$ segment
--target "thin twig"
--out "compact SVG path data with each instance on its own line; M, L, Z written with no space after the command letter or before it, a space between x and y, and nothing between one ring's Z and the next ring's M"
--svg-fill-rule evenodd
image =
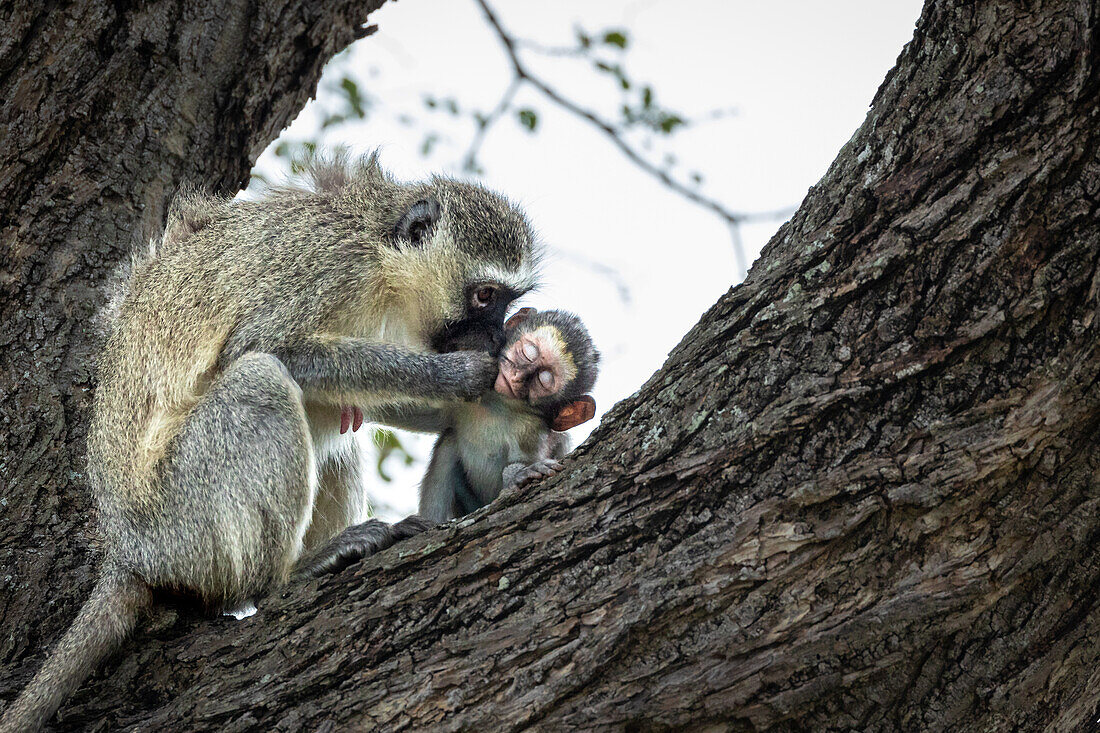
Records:
M536 53L548 56L565 57L574 57L583 56L587 50L581 46L548 46L526 39L515 38L514 40L517 47L521 47Z
M624 156L642 170L682 197L710 211L725 221L730 228L739 268L744 275L746 259L741 242L739 224L757 221L771 221L787 217L795 210L791 207L761 212L734 212L718 201L702 194L677 180L642 156L621 137L617 128L591 111L582 107L564 96L540 78L530 73L519 57L516 39L504 30L495 13L485 0L475 0L480 7L504 47L513 67L514 77L508 90L514 94L513 88L521 83L528 83L556 105L587 122L608 137Z
M570 260L608 279L616 288L620 301L627 306L632 305L632 293L625 279L618 270L604 263L572 251L557 250L554 255L559 258Z
M740 224L735 222L728 223L735 256L735 262L737 269L738 276L741 280L747 275L747 257L744 250Z
M522 79L518 76L513 78L509 85L496 106L487 116L479 121L478 128L463 159L463 168L468 171L473 171L476 167L476 156L490 127L501 117L511 104L522 83Z

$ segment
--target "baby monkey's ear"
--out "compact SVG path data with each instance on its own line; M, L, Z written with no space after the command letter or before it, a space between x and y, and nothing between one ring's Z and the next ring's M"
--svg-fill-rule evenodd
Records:
M551 423L551 428L556 431L563 432L594 418L596 408L594 399L588 395L584 395L579 398L563 406Z
M532 307L525 307L520 309L507 320L504 325L504 330L509 330L521 324L527 320L538 311Z

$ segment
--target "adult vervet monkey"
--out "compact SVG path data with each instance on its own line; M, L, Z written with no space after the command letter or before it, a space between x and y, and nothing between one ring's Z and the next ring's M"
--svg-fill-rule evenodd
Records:
M339 433L341 405L424 409L480 395L495 382L504 315L511 302L536 284L538 250L524 214L501 197L475 185L442 178L411 184L395 182L372 157L350 164L337 162L314 169L312 188L282 187L258 201L234 201L194 194L183 195L170 210L166 230L148 255L136 261L114 312L102 357L88 439L88 473L107 547L99 581L74 622L26 689L6 710L0 724L2 732L37 730L96 665L125 638L160 587L195 596L212 609L237 607L287 579L304 549L320 545L359 516L364 501L355 473L354 441Z

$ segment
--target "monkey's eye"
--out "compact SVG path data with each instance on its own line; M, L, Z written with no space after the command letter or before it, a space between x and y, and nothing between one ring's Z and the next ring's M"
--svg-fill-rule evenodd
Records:
M539 355L539 350L535 345L527 341L523 346L523 350L524 354L529 361L534 361Z
M553 375L551 371L547 370L543 370L538 373L538 378L543 387L548 389L552 386L553 382Z
M475 292L475 301L477 305L482 306L488 305L493 298L495 291L494 287L487 286L483 286Z

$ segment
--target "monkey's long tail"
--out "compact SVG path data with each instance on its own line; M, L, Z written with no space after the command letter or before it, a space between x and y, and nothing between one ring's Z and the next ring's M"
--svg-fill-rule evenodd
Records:
M15 701L5 710L0 722L0 733L25 733L39 730L65 700L131 632L143 611L152 604L152 596L149 587L129 572L105 568L90 597L82 607L72 625L49 654L43 666Z

